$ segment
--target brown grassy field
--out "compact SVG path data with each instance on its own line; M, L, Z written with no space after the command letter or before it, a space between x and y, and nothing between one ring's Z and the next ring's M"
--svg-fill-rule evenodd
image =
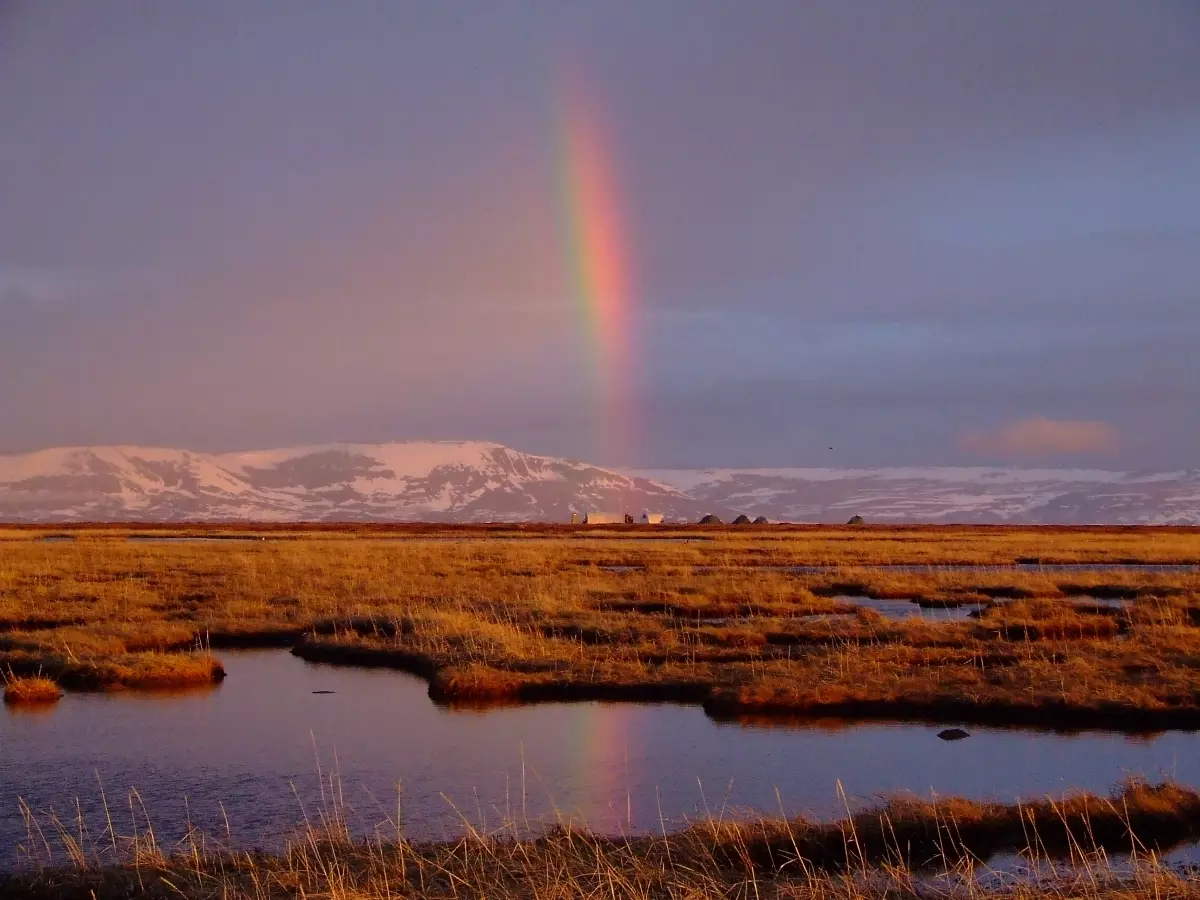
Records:
M1054 898L1138 898L1191 897L1200 892L1198 883L1158 862L1161 853L1200 834L1200 795L1179 786L1130 783L1109 798L1082 794L1011 806L952 799L933 802L900 797L836 823L802 819L703 820L680 832L651 836L604 837L564 824L546 831L513 822L485 834L466 825L459 840L422 844L406 841L400 828L390 837L355 843L337 806L306 825L279 855L223 851L194 834L176 848L160 848L151 830L121 837L108 828L95 842L75 822L31 822L31 844L42 867L9 876L0 887L11 900L113 900L131 898L262 900L299 897L368 900L403 897L424 898L794 898L864 900L942 896ZM1036 875L1005 887L990 877L986 862L998 854L1018 855ZM1110 864L1113 854L1129 854L1132 861L1119 867Z
M838 565L935 564L1010 564L1018 562L1070 563L1074 562L1200 564L1200 529L1184 526L1133 527L1019 526L872 526L842 527L818 525L724 526L662 526L460 525L397 523L268 523L204 525L122 523L62 526L0 525L0 540L25 541L62 536L85 540L124 540L129 536L234 538L282 541L353 540L361 538L470 541L501 540L556 542L564 540L645 544L663 539L718 544L728 560L769 557L779 563ZM678 559L698 561L697 552L679 554Z
M659 699L698 702L718 716L857 716L1133 729L1200 726L1200 575L1193 571L1114 570L1060 571L1028 563L1200 563L1200 531L1193 529L774 527L712 529L287 525L275 527L101 527L0 530L0 666L19 675L42 674L73 690L170 687L213 682L224 674L214 652L225 646L282 645L309 659L400 668L426 676L434 699L453 704L531 702L543 699ZM871 603L891 599L915 613L922 608L976 610L958 621L884 618ZM209 537L207 541L129 541L130 535ZM981 569L926 569L945 564L994 567ZM68 534L73 540L45 542L46 534Z

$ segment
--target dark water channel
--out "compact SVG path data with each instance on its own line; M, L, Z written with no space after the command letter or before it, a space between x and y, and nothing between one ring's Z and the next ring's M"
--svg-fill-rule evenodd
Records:
M442 710L428 700L424 681L398 673L308 664L282 651L222 652L230 676L217 689L171 696L69 694L52 710L0 712L0 866L12 866L29 838L19 801L73 821L77 799L92 835L103 832L102 786L118 832L144 831L147 815L163 844L179 839L187 821L224 840L227 815L230 839L241 846L271 846L304 818L320 815L319 760L326 782L336 769L352 824L364 834L378 827L394 835L398 801L407 834L417 838L459 834L461 819L493 827L506 817L545 819L558 810L606 831L658 829L661 816L669 825L723 806L834 818L844 813L838 783L855 807L870 803L879 793L905 791L1006 799L1038 797L1075 788L1105 791L1129 775L1166 776L1200 786L1200 735L1174 732L1150 737L973 729L970 739L944 743L933 726L875 724L840 727L756 727L715 723L696 707L588 703L547 705L472 712Z
M288 540L288 537L274 536L248 535L175 535L135 534L126 538L126 542L137 543L168 543L211 542L255 542Z
M752 564L722 566L700 565L692 567L695 573L703 574L721 571L750 570L774 571L803 575L833 574L845 569L856 569L907 574L966 573L986 573L990 574L1023 573L1059 574L1101 572L1130 572L1163 574L1200 572L1200 566L1192 564L1131 563L1024 563L1002 564L947 563L911 564L886 564L798 565ZM617 571L631 567L607 566L602 568Z
M838 596L837 600L846 604L863 607L874 610L889 619L923 618L933 621L956 621L968 619L986 607L980 602L956 606L921 606L913 601L902 599L887 599L853 596Z

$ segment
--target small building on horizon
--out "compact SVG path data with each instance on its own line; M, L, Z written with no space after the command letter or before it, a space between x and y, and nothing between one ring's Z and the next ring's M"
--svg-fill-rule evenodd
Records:
M640 520L641 524L647 524L652 525L659 524L663 524L665 517L663 513L657 512L643 511Z
M589 511L584 515L583 524L597 525L598 524L623 524L627 521L624 514L618 513L595 511Z

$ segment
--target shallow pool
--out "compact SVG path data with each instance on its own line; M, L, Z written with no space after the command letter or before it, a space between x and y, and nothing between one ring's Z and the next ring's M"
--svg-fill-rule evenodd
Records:
M305 817L317 819L335 781L356 831L394 833L398 820L411 837L457 835L463 820L487 827L518 816L540 821L561 813L607 831L654 829L724 807L834 817L883 793L901 791L1009 799L1082 788L1103 792L1129 775L1168 776L1200 785L1200 735L1174 732L1148 738L1094 733L1078 736L1011 730L971 729L971 738L951 743L938 739L939 726L875 724L834 727L754 727L714 722L697 707L598 703L554 704L471 712L443 710L428 700L425 682L402 673L308 664L284 651L220 652L230 674L219 688L176 695L69 695L48 711L0 711L0 864L11 865L29 838L19 801L74 822L77 803L93 839L104 830L102 791L119 833L152 825L162 844L178 840L189 823L223 837L243 846L273 846Z

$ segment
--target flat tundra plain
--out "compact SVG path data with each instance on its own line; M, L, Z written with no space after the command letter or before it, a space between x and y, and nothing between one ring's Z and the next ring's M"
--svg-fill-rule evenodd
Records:
M9 529L0 532L0 662L14 694L21 678L43 678L43 691L175 688L220 680L222 647L282 646L309 660L399 668L428 678L432 699L445 704L480 705L578 699L700 702L714 716L737 718L853 717L1137 730L1200 725L1200 697L1195 678L1200 642L1200 530L1179 528L828 527L664 528L288 526L272 527ZM956 610L962 614L928 617L921 610Z
M0 665L11 704L54 704L65 691L204 689L223 677L222 647L281 647L312 661L397 668L424 676L435 703L471 706L593 699L702 703L710 715L770 725L825 718L984 722L1064 729L1146 730L1200 727L1200 531L1178 528L763 527L759 528L317 526L8 528L0 530ZM1200 836L1200 796L1186 787L1129 782L1107 797L1077 795L1015 805L896 797L837 823L793 819L705 820L678 832L632 838L603 836L566 824L545 831L514 821L487 835L467 827L460 839L421 845L396 837L356 840L335 805L307 823L282 854L250 854L193 836L176 848L159 846L152 831L106 832L103 851L87 850L66 821L35 825L72 850L71 864L4 875L3 896L17 898L338 898L372 900L394 897L744 897L871 898L927 896L1153 898L1197 896L1194 878L1162 864L1156 852ZM981 864L996 853L1013 853L1051 875L1002 885ZM1133 853L1128 863L1112 864L1111 853Z

